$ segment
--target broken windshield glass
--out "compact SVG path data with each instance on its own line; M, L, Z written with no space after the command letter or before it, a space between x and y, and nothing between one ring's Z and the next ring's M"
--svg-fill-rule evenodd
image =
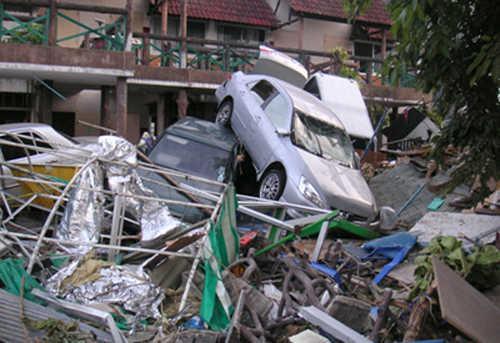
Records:
M353 168L355 164L354 159L354 152L351 141L344 131L334 126L307 115L299 110L295 110L292 141L295 145L311 153L329 160L335 160L343 165Z

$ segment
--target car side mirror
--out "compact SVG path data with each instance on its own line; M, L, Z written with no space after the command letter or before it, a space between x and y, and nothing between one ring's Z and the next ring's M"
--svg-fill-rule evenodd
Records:
M289 130L277 129L275 131L278 136L282 137L286 137L291 135L291 132Z

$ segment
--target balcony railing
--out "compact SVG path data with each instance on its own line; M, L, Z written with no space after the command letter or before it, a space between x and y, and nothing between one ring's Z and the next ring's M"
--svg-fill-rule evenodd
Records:
M126 47L126 39L129 35L131 26L130 17L131 0L127 0L127 5L126 9L106 6L95 6L83 4L69 3L53 0L2 0L0 4L0 42L39 44L53 46L70 41L81 41L80 47L87 48L95 48L116 51L124 51ZM93 27L70 16L66 11L73 11L99 13L116 16L116 20L110 23L103 23L99 22ZM57 29L59 20L72 26L71 30L79 32L66 36L57 36ZM31 16L26 14L34 11L42 14Z
M53 46L62 45L88 49L103 49L113 51L134 51L138 65L232 72L239 70L247 71L252 68L259 54L259 45L193 38L184 38L145 32L131 32L131 8L132 0L127 0L126 8L69 3L59 0L0 0L0 42L7 42L38 44ZM339 61L334 53L330 52L306 50L280 47L274 48L299 60L310 73L320 71L337 74L341 66L347 66L355 70L366 83L384 83L377 71L381 69L383 61L375 58L351 56L348 61ZM112 15L113 21L106 23L97 21L95 26L71 17L71 11L81 11ZM64 35L57 35L58 23L64 23L75 33ZM414 86L414 77L409 77L400 86ZM39 13L35 16L29 16L22 13ZM365 69L361 72L360 65L364 61Z

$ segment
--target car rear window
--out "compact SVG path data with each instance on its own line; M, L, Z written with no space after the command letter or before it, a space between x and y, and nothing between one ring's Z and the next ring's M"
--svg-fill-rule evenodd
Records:
M276 90L270 83L265 80L260 80L256 85L251 88L252 92L261 100L260 102L261 104L271 97L271 96Z

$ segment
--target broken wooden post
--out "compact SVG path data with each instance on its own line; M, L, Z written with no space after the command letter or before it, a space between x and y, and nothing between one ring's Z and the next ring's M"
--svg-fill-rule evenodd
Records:
M189 105L189 101L186 90L182 89L178 92L178 96L176 102L177 103L178 117L179 120L185 118L187 115L187 110Z
M435 292L436 286L434 281L427 289L425 294L421 295L417 302L415 303L408 322L408 326L402 342L412 342L416 341L419 335L422 326L428 313L430 308L430 304L431 300L428 298Z
M378 309L377 318L374 326L369 338L375 343L379 342L379 338L378 336L380 331L385 325L389 309L389 304L392 297L392 290L386 289L384 292L382 303Z

